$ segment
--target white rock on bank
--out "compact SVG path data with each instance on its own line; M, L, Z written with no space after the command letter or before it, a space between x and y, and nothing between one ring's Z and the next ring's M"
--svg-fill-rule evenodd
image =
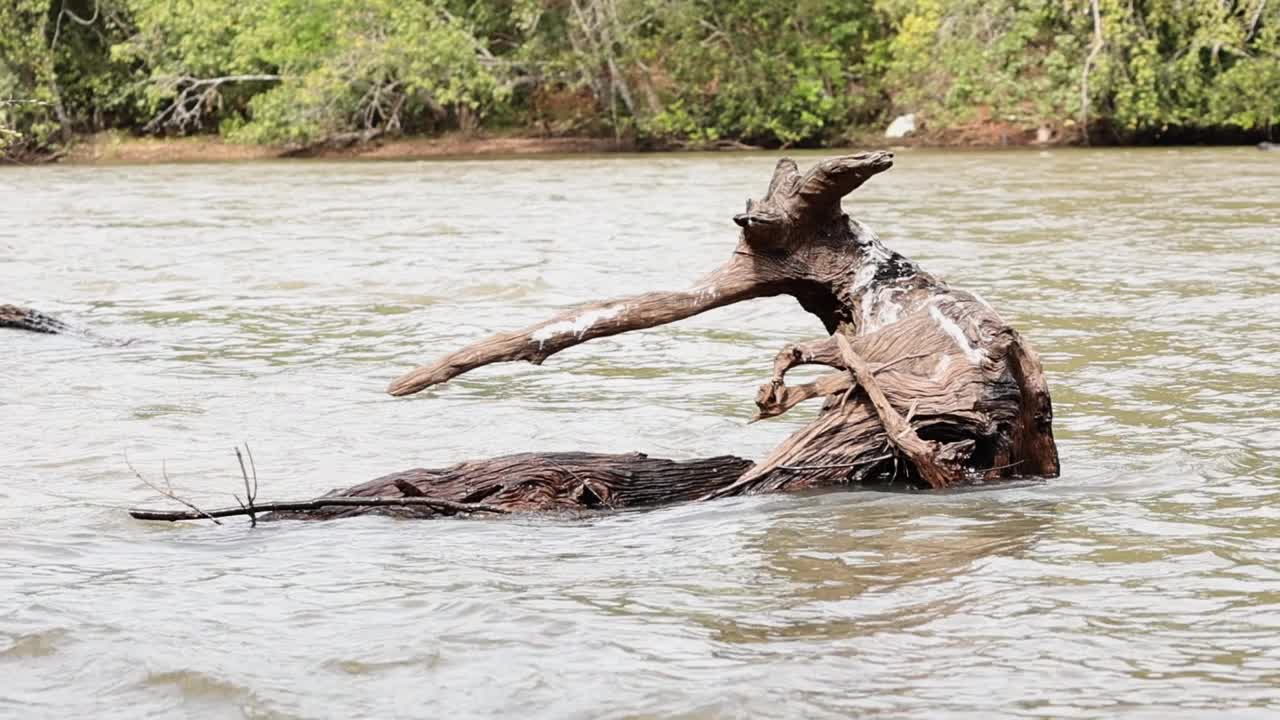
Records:
M896 139L905 137L912 134L916 131L916 121L914 112L896 117L888 126L884 134L886 138Z

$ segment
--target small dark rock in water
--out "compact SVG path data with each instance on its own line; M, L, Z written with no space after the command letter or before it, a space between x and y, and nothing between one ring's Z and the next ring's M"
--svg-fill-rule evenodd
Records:
M69 331L69 326L53 317L37 311L13 305L0 305L0 327L4 327L53 334Z
M1280 144L1263 141L1258 144L1257 147L1260 150L1267 151L1271 151L1280 150Z

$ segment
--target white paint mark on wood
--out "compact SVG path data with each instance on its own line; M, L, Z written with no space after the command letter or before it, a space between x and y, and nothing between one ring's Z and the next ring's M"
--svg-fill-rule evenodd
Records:
M874 293L872 289L867 289L863 294L860 302L862 314L861 334L872 331L872 313L875 301Z
M852 292L856 292L869 285L874 278L879 268L879 263L875 261L871 261L864 265L856 272L851 289Z
M905 294L907 289L899 287L890 287L877 290L869 289L863 293L861 304L862 319L861 332L871 332L892 324L898 321L907 309L901 301L894 299L898 295Z
M539 343L540 351L545 342L562 335L571 334L580 339L598 322L615 318L627 309L625 305L621 305L586 311L573 318L549 324L539 328L530 335L531 339Z
M901 303L894 300L895 294L899 294L906 291L901 288L892 288L883 293L881 304L874 326L878 329L894 323L900 319L902 311L902 307Z
M929 303L929 311L931 316L943 331L949 335L964 354L971 364L978 365L986 358L985 353L981 348L971 345L962 328L953 320L945 316L934 300Z

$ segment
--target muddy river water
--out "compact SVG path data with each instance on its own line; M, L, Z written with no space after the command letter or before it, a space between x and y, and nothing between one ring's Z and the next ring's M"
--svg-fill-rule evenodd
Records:
M409 522L370 517L327 523L151 525L129 519L126 506L166 503L135 477L127 463L203 505L230 505L240 479L232 448L248 441L261 474L261 499L299 499L393 471L525 450L641 451L677 459L729 453L758 458L817 411L816 405L747 427L755 389L782 343L819 336L822 326L786 297L721 309L673 326L596 341L533 365L495 365L408 400L384 396L385 383L408 368L491 332L534 322L581 301L686 285L729 254L744 198L763 194L776 154L663 155L372 163L285 163L0 169L0 301L34 305L96 332L101 338L0 332L0 717L196 718L511 717L1271 718L1280 713L1280 157L1248 148L899 153L897 166L847 198L846 209L923 267L984 296L1040 349L1053 393L1064 476L1054 481L942 494L860 493L755 497L590 518Z

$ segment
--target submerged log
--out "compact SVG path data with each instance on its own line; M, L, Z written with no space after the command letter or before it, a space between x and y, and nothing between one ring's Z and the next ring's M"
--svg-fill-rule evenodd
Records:
M370 513L413 518L540 511L580 512L617 510L699 499L734 483L752 463L742 458L723 456L683 462L654 458L638 453L616 455L568 452L560 453L526 453L464 463L441 469L416 469L394 473L348 489L336 490L312 500L256 503L256 468L252 488L245 472L246 502L237 497L238 507L204 510L176 496L171 490L153 485L139 474L138 478L164 495L185 505L190 509L169 511L137 508L128 511L135 519L165 521L210 519L264 513L263 520L293 519L328 519Z
M402 506L391 504L372 507L326 507L300 513L277 513L273 518L334 518L374 512L402 517L429 517L458 514L457 510L432 506L429 501L445 500L464 506L478 506L510 512L565 512L618 510L697 500L734 483L753 462L729 455L681 462L638 454L559 453L526 453L466 462L444 469L416 469L388 475L348 489L331 491L316 502L357 498L419 498L427 502L421 505Z
M756 421L777 416L806 400L824 398L822 414L757 463L728 456L681 462L631 455L575 453L525 454L468 462L445 469L395 473L349 489L332 491L326 498L426 498L416 505L319 506L275 517L337 517L372 511L417 516L453 514L443 502L514 512L621 509L749 494L888 483L935 489L1013 478L1056 477L1059 471L1048 389L1037 353L991 307L975 295L952 287L884 245L872 230L843 212L840 199L892 165L892 153L872 152L824 160L803 175L790 159L780 160L765 195L732 219L741 229L736 247L727 262L685 291L655 292L582 306L525 329L496 334L403 375L388 386L390 395L410 395L491 363L521 360L539 364L559 351L593 339L677 321L714 308L759 297L789 295L823 322L829 336L781 349L756 397ZM786 372L803 363L829 366L833 371L807 384L787 385Z
M14 305L4 304L0 306L0 328L9 328L49 334L65 333L71 328L58 319L44 313L27 308Z
M63 321L46 313L26 307L8 304L0 304L0 327L46 334L71 335L104 346L123 346L133 344L134 339L121 339L103 336L91 331Z

